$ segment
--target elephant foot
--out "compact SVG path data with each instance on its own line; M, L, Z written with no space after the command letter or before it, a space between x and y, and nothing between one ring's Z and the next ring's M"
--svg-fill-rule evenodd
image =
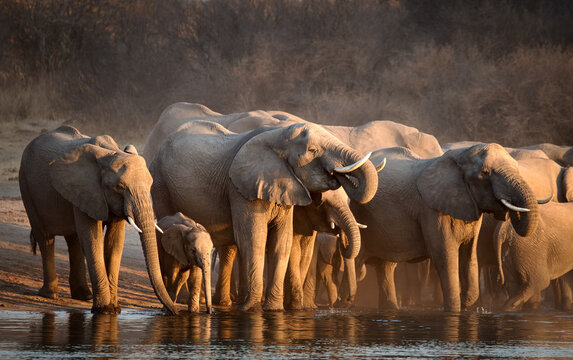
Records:
M303 309L313 310L318 309L318 307L314 302L310 302L310 303L305 302L304 305Z
M283 311L284 309L282 302L278 302L274 301L276 302L265 302L263 306L262 307L264 311Z
M49 299L58 299L58 289L57 288L44 286L38 291L38 295Z
M287 304L285 307L287 310L301 310L305 309L304 305L303 305L302 301L292 301L288 303Z
M82 287L80 288L71 288L71 296L73 299L87 301L92 299L93 298L91 290L88 288Z
M246 303L242 305L239 307L239 311L248 312L259 312L263 310L260 302L255 302L253 303Z
M92 314L96 314L116 315L121 313L121 309L118 305L110 304L103 306L96 306L95 303L91 310Z
M226 298L228 299L213 299L213 304L218 305L224 307L231 307L233 302L232 302L230 298Z

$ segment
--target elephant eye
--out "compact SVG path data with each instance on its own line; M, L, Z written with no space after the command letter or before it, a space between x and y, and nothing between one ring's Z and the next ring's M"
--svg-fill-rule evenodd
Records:
M318 152L318 148L317 148L313 146L309 146L307 150L314 155L316 155Z

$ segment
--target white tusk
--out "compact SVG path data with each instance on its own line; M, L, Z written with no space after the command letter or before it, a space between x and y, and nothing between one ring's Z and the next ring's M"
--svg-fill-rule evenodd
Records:
M129 216L127 218L128 223L136 230L140 233L142 233L142 231L135 223L133 219Z
M539 200L538 198L537 203L539 204L545 204L549 202L553 198L553 194L551 194L548 198Z
M357 226L362 229L366 229L367 227L368 226L357 222Z
M155 223L155 228L158 232L162 234L164 233L162 229L156 224L158 223Z
M335 229L335 223L331 221L330 224L331 229Z
M376 167L376 171L379 172L385 167L387 159L386 158L385 156L382 162L382 163L377 166Z
M369 152L368 154L361 159L355 163L347 166L334 168L336 169L333 170L338 173L348 173L353 171L357 169L365 163L370 157L372 153L373 152Z
M505 206L511 210L518 212L529 212L530 210L531 209L518 207L512 204L508 201L504 199L500 199L500 200Z

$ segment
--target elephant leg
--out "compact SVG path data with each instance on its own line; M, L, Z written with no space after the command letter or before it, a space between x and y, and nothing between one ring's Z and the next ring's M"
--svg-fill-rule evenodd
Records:
M216 292L212 303L222 306L230 306L232 305L230 290L231 292L232 274L233 267L237 253L237 245L226 245L218 248L219 258L219 274L216 286Z
M317 272L321 282L325 285L329 302L328 306L331 307L334 305L337 300L338 296L338 292L337 287L334 280L334 268L332 264L325 263L321 261L318 261L317 268Z
M295 235L294 237L288 262L284 285L285 300L286 308L293 310L297 310L302 309L303 305L302 301L303 299L301 273L301 245L302 235Z
M422 221L423 236L431 259L438 273L441 283L444 302L444 310L447 311L457 312L461 311L460 285L459 264L459 247L458 238L454 232L455 231L453 221L457 221L446 215L442 215L434 211L425 215Z
M190 280L191 282L190 275L192 276L192 270L188 269L189 270L179 271L175 283L175 292L173 295L173 301L176 302L178 297L185 295L181 293L181 289L186 285L187 290L187 294L186 303L190 303L189 302L191 295L191 291L193 291L189 288ZM199 286L200 288L200 283Z
M121 311L118 301L118 287L119 273L125 238L125 221L121 220L113 220L115 221L108 222L104 240L104 256L110 292L110 303L114 308L115 313L120 313Z
M104 258L104 252L102 226L102 222L90 218L89 216L78 209L74 207L74 215L78 237L88 266L88 270L93 290L93 298L92 313L115 314L116 310L111 301L110 288Z
M312 309L316 309L317 307L315 303L316 284L317 268L317 260L318 256L317 247L317 242L315 241L311 250L311 259L307 273L304 281L303 290L303 303L305 308Z
M535 292L533 288L529 286L527 286L520 290L516 295L512 296L508 299L504 305L504 311L513 311L517 310L525 304L531 297L535 295Z
M465 309L475 304L479 296L479 271L477 257L477 251L476 247L477 241L477 233L475 237L470 243L461 244L460 249L460 270L461 300L461 305L463 309Z
M292 223L293 222L292 209L279 215L270 228L268 235L269 280L263 307L265 310L274 311L283 310L284 281L292 246L293 237ZM300 305L302 305L302 284L299 277L298 283L300 300Z
M571 285L571 278L573 278L573 272L569 272L560 278L561 282L562 282L561 287L561 309L569 311L573 308L573 293Z
M77 235L73 235L65 236L66 243L68 248L70 267L69 281L71 293L71 297L74 299L83 300L92 300L92 293L87 281L87 276L85 260Z
M189 294L188 301L188 312L200 312L201 287L203 279L202 272L201 268L194 266L189 270L188 281Z
M55 264L55 237L47 234L42 234L41 232L32 230L32 235L39 246L42 258L43 274L43 285L38 292L40 296L51 299L58 299L58 279Z
M389 310L387 309L395 310L399 308L397 300L395 283L394 278L394 274L397 264L398 263L382 260L380 260L375 264L379 289L379 297L378 306L379 310Z

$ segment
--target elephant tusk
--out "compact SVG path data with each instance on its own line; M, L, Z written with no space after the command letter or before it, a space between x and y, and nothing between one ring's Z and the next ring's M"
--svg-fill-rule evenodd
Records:
M368 226L357 222L357 226L362 229L366 229L367 227Z
M140 233L142 233L142 231L135 223L133 219L129 216L128 215L127 220L132 227Z
M335 228L335 223L331 221L330 224L330 228L334 230Z
M342 167L338 167L334 169L335 172L340 173L348 173L353 171L357 169L363 165L370 157L372 153L373 152L369 152L368 154L358 161L356 163Z
M386 158L385 156L382 162L382 163L375 167L377 172L379 172L385 167L387 159Z
M511 210L518 212L529 212L530 210L531 209L518 207L512 204L508 201L504 199L500 199L500 200L503 204L504 205Z
M162 229L156 224L158 223L155 223L155 228L158 232L162 234L164 233Z
M553 197L555 195L551 194L548 198L539 200L537 200L538 205L539 204L545 204L549 202Z

